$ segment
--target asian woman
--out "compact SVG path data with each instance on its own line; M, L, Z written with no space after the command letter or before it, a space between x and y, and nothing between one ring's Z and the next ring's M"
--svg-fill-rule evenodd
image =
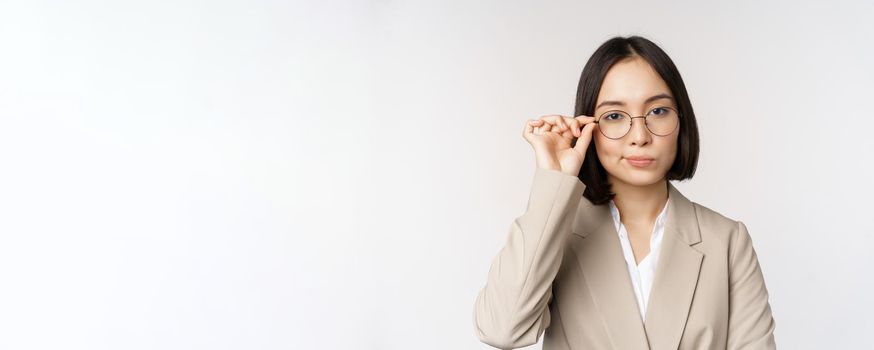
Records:
M526 211L512 222L504 246L493 260L485 284L477 295L473 315L475 333L482 342L498 348L509 349L533 345L543 338L543 350L583 349L775 349L774 322L763 275L746 225L685 197L671 182L692 179L698 161L699 137L694 111L679 72L667 54L651 40L638 36L612 38L599 47L584 66L578 86L574 116L548 115L525 121L522 136L535 150L536 168Z

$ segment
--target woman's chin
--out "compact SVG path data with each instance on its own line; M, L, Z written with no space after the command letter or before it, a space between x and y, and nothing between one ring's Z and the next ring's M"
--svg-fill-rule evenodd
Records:
M619 177L620 180L630 185L635 186L648 186L658 182L664 177L660 176L654 172L650 171L631 171L626 173Z

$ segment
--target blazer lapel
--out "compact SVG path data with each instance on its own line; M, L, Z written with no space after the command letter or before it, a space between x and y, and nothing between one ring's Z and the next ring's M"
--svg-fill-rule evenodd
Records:
M682 336L692 298L696 287L703 254L691 246L701 241L693 204L668 181L668 209L660 256L646 312L646 323L642 320L622 249L608 205L594 205L584 197L581 201L572 230L578 239L572 241L572 247L587 285L615 347L621 349L676 349Z
M686 324L692 299L697 285L703 254L693 246L701 241L701 237L697 218L693 204L669 182L669 204L660 256L646 312L645 328L648 339L653 349L677 349Z
M648 342L622 249L608 205L592 205L585 197L581 202L573 232L579 236L572 246L583 274L584 280L597 307L615 348L620 349L649 349Z

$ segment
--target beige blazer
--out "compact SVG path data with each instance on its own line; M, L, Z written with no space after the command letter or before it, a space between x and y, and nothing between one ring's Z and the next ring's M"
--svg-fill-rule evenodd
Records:
M491 264L486 283L476 298L473 316L475 332L480 341L498 348L509 349L522 347L537 343L543 333L543 350L579 349L775 349L774 331L775 325L764 280L750 236L744 223L731 219L686 198L669 181L668 210L661 250L644 323L641 318L617 232L608 205L594 205L582 195L585 186L577 177L537 168L525 213L513 221L505 244Z

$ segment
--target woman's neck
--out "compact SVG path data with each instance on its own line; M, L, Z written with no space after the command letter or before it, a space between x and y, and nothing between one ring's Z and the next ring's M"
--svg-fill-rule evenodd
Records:
M655 221L667 202L668 194L667 179L663 179L650 185L642 186L633 185L611 178L611 190L616 194L613 200L615 205L619 211L620 218L623 223L635 223L648 224Z

